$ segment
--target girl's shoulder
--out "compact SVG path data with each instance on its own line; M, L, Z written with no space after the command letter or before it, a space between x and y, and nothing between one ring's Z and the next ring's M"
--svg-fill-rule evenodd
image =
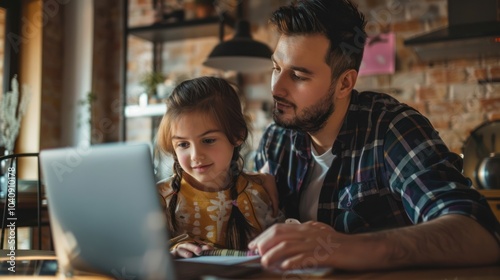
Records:
M280 211L273 215L273 204L277 203L277 197L275 198L276 202L273 203L273 200L270 195L277 195L277 191L273 176L268 174L247 174L242 175L241 181L245 183L243 188L239 193L243 193L246 195L238 195L238 205L242 205L246 202L242 200L248 199L252 207L253 214L261 228L259 229L263 230L275 223L284 221L284 214ZM241 187L242 183L237 186Z
M258 187L262 187L264 184L264 178L265 177L261 176L265 174L255 173L241 173L239 180L238 186L239 188Z
M253 185L262 186L269 183L270 182L274 181L274 177L272 175L263 173L251 173L245 172L247 173L242 173L242 177L244 178Z
M257 196L263 199L267 202L271 202L269 196L264 186L266 184L270 181L267 180L275 180L271 175L267 176L268 174L253 173L251 174L247 173L243 173L240 177L240 182L238 185L238 193L244 192L249 193L253 196Z

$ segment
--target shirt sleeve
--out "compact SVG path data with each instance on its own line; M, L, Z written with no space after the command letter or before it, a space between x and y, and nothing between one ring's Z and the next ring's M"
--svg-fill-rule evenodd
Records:
M471 181L462 174L462 158L449 150L430 123L425 117L413 110L405 110L397 114L388 127L384 142L384 152L386 175L389 185L393 192L400 195L406 212L411 221L415 224L434 219L447 214L459 214L473 218L494 235L500 243L500 225L493 213L485 198L476 190L472 187Z
M254 215L262 230L262 231L266 229L272 225L279 222L282 222L286 219L281 209L276 217L273 216L273 212L272 203L264 188L260 185L254 182L253 182L250 187L245 189L245 191L249 197L251 201Z

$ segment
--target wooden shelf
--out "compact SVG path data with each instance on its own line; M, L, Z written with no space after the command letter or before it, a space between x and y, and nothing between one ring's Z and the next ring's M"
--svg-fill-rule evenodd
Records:
M233 33L233 29L236 22L236 17L229 12L223 12L222 14L205 18L170 22L164 22L143 26L129 26L129 17L128 13L129 9L129 0L124 0L123 5L125 13L124 20L124 50L122 57L122 61L125 66L122 72L122 77L125 82L122 92L123 101L122 136L122 140L127 142L127 118L134 118L149 117L153 119L153 133L158 120L166 111L166 104L154 104L143 106L127 104L127 65L129 60L128 55L128 36L132 36L153 43L153 67L152 71L157 71L161 69L163 51L162 44L166 43L191 39L215 37L219 38ZM223 34L220 34L222 26Z
M136 36L142 39L156 43L162 43L170 41L215 36L218 37L219 35L220 21L218 17L210 17L208 18L200 19L169 23L160 23L147 26L133 27L128 29L128 34ZM225 35L228 30L227 26L225 24Z
M142 117L151 117L162 116L165 114L166 110L166 105L162 103L163 104L151 104L146 106L134 105L127 105L125 108L125 117L127 118Z

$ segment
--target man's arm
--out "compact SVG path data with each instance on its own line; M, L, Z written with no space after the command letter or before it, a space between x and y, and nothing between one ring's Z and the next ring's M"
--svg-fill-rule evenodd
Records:
M500 259L500 245L493 236L477 222L466 216L450 214L417 225L369 234L360 237L368 244L372 244L381 254L378 259L373 259L372 268L381 268L430 266L464 266L485 265L499 263ZM379 241L382 247L377 249ZM356 268L355 262L353 268Z
M298 225L281 224L273 226L250 243L250 250L258 249L262 257L262 264L266 267L275 267L283 269L295 269L325 266L355 271L388 269L410 267L425 267L464 266L485 265L498 263L500 259L500 246L490 233L472 219L465 216L449 214L431 221L412 226L371 233L348 235L334 231L330 226L316 222L310 222Z

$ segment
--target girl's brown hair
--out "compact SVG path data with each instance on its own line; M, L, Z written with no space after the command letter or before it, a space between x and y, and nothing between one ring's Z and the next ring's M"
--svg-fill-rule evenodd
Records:
M176 232L178 227L175 217L175 210L177 206L177 200L181 185L182 173L183 171L176 156L172 142L172 126L183 114L197 112L205 114L213 119L224 133L231 144L235 146L229 170L229 187L232 201L236 201L238 194L236 185L238 177L242 174L243 160L240 154L241 144L248 138L249 128L242 110L240 99L234 87L224 79L213 77L201 77L181 82L174 90L166 102L167 111L163 117L158 130L157 139L158 148L165 153L171 154L174 160L172 185L173 193L170 201L166 208L166 212L168 228L171 233ZM226 244L227 248L245 249L255 229L248 222L238 207L233 206L228 223L227 240Z

